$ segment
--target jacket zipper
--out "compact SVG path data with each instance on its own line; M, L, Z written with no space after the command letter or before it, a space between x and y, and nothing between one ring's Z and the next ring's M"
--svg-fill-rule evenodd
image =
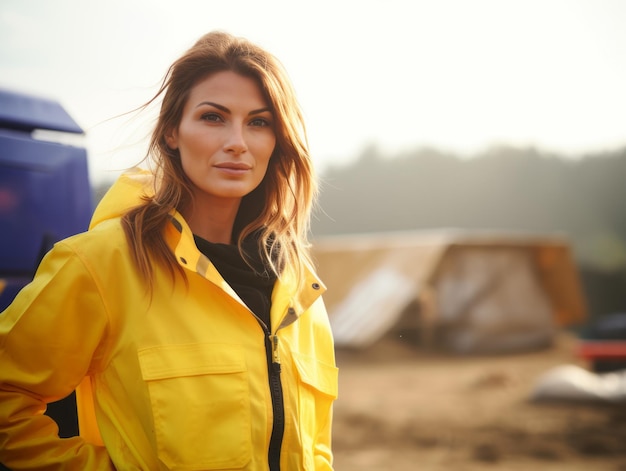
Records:
M280 375L281 371L281 367L278 346L279 337L276 334L272 335L267 331L266 341L270 392L272 401L273 417L273 424L268 453L269 471L280 471L280 456L284 432L285 420L283 394L282 384Z
M273 418L272 431L268 451L268 462L270 471L280 471L280 458L284 433L285 421L285 417L283 393L281 377L281 367L279 349L279 338L277 334L272 335L266 323L261 320L256 314L252 313L263 330L265 334L265 344L269 386L272 404Z

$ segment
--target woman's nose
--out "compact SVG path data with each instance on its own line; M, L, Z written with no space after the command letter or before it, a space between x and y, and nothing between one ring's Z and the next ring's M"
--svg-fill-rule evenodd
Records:
M240 126L232 126L227 136L224 144L224 148L225 152L232 153L238 155L247 151L247 146L243 130Z

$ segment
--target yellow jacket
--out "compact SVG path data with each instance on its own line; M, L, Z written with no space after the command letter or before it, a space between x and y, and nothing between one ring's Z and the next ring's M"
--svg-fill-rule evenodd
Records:
M0 316L0 462L13 469L116 470L268 470L267 455L272 426L272 413L264 333L255 317L195 245L191 231L177 212L165 232L165 238L188 275L188 287L179 276L173 285L167 272L155 265L156 287L151 298L133 264L119 218L124 209L138 202L145 175L122 175L97 208L89 231L59 242L43 260L35 278ZM277 281L272 294L271 321L277 341L275 355L280 359L285 415L285 428L280 460L282 470L332 470L331 436L332 404L337 395L337 373L330 327L321 296L325 288L312 272L308 274L304 290L296 292L294 278L287 273ZM62 398L77 388L80 437L59 440L55 423L43 414L46 403Z

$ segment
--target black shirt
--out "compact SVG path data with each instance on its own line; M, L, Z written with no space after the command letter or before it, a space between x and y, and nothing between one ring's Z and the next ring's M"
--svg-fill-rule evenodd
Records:
M251 238L243 243L243 247L248 263L244 260L235 244L212 243L194 234L195 241L199 251L209 258L224 279L228 283L255 315L261 319L270 330L270 318L271 296L276 277L272 270L266 265L259 252L256 238Z

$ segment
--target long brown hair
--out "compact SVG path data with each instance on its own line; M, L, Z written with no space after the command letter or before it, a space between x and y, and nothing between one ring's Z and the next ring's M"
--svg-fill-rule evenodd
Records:
M127 212L123 218L123 226L138 268L153 289L153 261L165 265L173 278L176 272L184 273L163 237L163 231L172 211L184 208L192 202L191 182L184 173L178 151L170 149L166 142L166 133L178 128L189 93L195 84L216 72L231 71L255 79L271 108L275 121L276 145L265 176L259 187L243 198L233 229L241 253L243 240L254 232L258 234L259 252L274 272L279 276L283 267L292 266L301 281L304 266L310 263L308 236L311 209L318 190L310 158L303 117L292 86L280 62L271 54L247 40L222 32L211 32L200 38L192 47L170 66L157 93L143 106L147 107L162 97L160 112L150 139L147 158L151 161L156 175L154 195L144 198L143 203Z

